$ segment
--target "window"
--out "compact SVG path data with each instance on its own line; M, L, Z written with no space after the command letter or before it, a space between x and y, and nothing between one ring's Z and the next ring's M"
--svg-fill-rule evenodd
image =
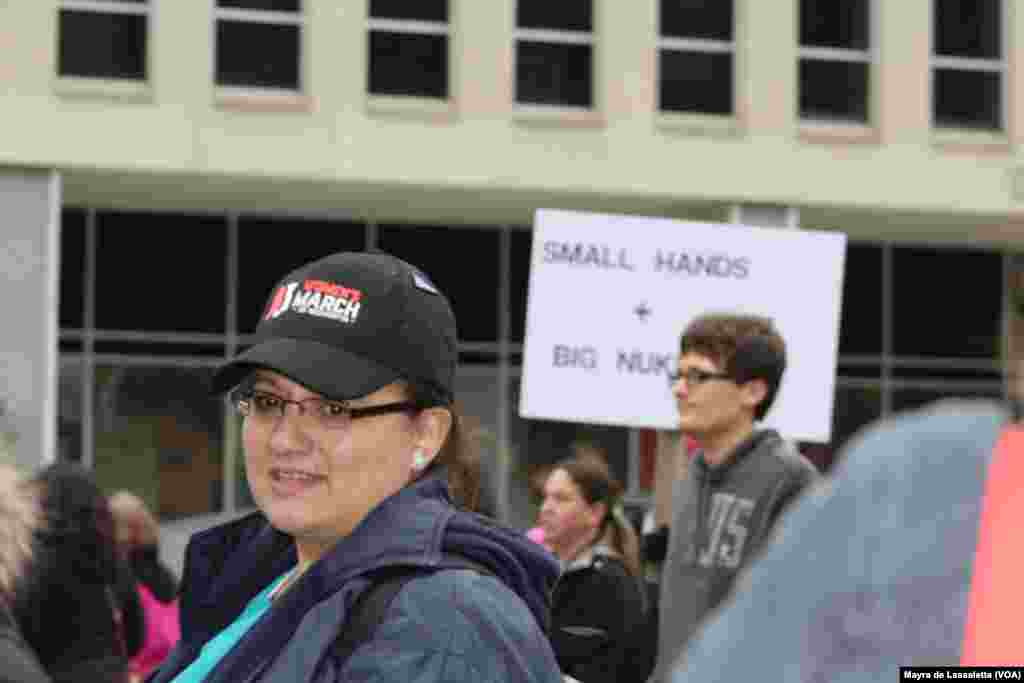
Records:
M280 279L293 270L311 261L338 251L363 251L366 246L366 229L363 223L332 221L320 221L283 217L243 216L238 219L238 276L236 324L239 332L253 333L267 304L267 299Z
M369 9L368 74L368 92L373 95L406 96L445 99L449 96L449 14L448 0L419 0L414 3L397 0L371 0Z
M841 355L878 355L882 353L884 296L883 289L883 250L877 245L852 242L847 247L843 289L839 349Z
M95 284L95 323L98 330L222 334L225 330L227 241L226 220L219 216L129 212L98 212L96 216ZM126 352L134 349L123 342L101 346L96 350Z
M86 210L74 208L64 208L61 213L60 236L60 284L59 323L61 328L78 329L85 327L84 316L86 284L85 280L86 224Z
M659 79L659 110L667 112L679 112L729 116L734 113L734 21L732 0L661 0L659 22L658 59Z
M591 0L563 0L556 2L541 0L518 0L516 10L516 68L515 101L520 104L590 109L593 105L593 16Z
M999 132L1005 128L1005 42L1003 38L1003 0L935 0L932 65L932 104L933 124L938 127Z
M146 0L64 0L60 6L58 18L58 49L57 68L59 76L120 80L144 81L147 77L147 21L149 6Z
M432 225L383 224L378 226L378 248L418 267L433 281L449 300L458 322L459 342L497 342L499 338L498 294L500 289L500 232L494 229L467 226L447 227Z
M533 234L529 227L513 229L509 231L509 293L510 297L509 310L509 340L514 343L524 343L525 336L527 305L527 295L529 283L530 263Z
M799 114L803 120L860 124L868 124L869 112L871 51L870 0L801 0L799 22Z
M1003 270L1002 255L996 252L977 250L912 247L893 248L893 350L896 356L950 359L969 359L994 363L999 357L1003 300ZM938 375L948 376L958 368L947 363L943 369L932 368L925 374L933 378Z
M216 55L215 78L218 86L281 91L302 91L301 64L303 15L300 0L217 0L216 19Z

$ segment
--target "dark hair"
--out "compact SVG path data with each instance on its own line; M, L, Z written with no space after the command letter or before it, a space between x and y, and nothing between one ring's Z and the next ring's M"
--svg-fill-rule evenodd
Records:
M432 465L423 474L433 471L440 467L446 467L449 490L456 505L467 510L476 511L480 503L480 491L481 471L480 454L475 442L470 436L466 418L458 404L439 404L437 393L434 389L415 383L407 383L406 388L410 400L422 409L434 407L442 407L448 410L452 417L452 423L447 437Z
M755 419L761 420L773 405L786 365L786 347L783 339L770 318L752 315L717 313L707 313L693 320L684 331L680 339L680 354L697 353L708 357L717 363L722 371L740 384L755 380L764 380L767 386L766 396L755 409Z
M117 581L118 558L114 520L106 497L94 481L89 471L79 465L67 462L58 462L43 469L33 479L41 488L42 509L46 525L44 536L52 543L62 547L62 557L69 558L74 565L68 568L86 582L113 584Z
M600 529L610 528L612 548L621 556L627 569L634 578L640 578L639 541L636 531L618 508L624 488L613 476L606 460L591 453L581 453L559 461L552 470L563 470L578 487L583 497L590 506L600 503L605 504L606 510Z

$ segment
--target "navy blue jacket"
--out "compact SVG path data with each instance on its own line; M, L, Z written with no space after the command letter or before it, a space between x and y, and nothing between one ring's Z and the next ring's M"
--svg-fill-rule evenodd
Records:
M558 575L558 565L548 553L522 536L475 514L458 511L452 506L444 478L438 474L411 485L378 505L360 525L298 579L209 675L206 683L380 681L474 683L478 682L559 683L562 677L545 633L551 590ZM167 683L194 659L202 645L234 620L253 597L297 562L292 539L270 526L265 517L258 513L195 535L187 547L181 597L182 641L150 683ZM332 646L345 625L353 603L370 583L368 572L395 564L424 568L425 574L409 581L391 604L373 639L359 647L342 667L333 659ZM433 571L447 566L442 553L457 553L492 569L494 577L468 570Z

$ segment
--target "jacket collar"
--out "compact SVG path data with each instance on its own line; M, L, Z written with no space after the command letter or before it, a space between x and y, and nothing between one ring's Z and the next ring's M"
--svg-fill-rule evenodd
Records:
M764 447L782 443L782 439L778 432L772 429L756 430L745 440L738 445L728 459L722 464L715 466L710 465L705 461L702 451L694 461L697 466L698 473L704 478L712 482L717 482L727 477L729 473L747 459L756 451Z
M181 606L183 637L206 639L224 628L256 594L296 564L297 558L292 537L273 528L262 513L256 512L232 522L196 534L189 543L186 553ZM317 561L287 593L290 603L296 593L305 598L302 602L312 604L355 575L388 565L433 566L440 562L443 531L454 510L449 504L446 481L441 473L407 486L375 507L352 533Z
M616 557L617 555L610 546L603 542L592 545L574 559L564 565L563 573L566 573L588 569L593 566L596 560L601 557Z

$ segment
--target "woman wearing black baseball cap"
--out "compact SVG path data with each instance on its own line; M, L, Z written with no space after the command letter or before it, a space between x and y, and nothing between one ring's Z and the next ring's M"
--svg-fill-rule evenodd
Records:
M256 344L220 368L213 381L242 416L246 474L260 512L194 536L187 549L181 600L182 641L150 683L397 681L558 681L562 680L545 634L549 594L559 569L550 556L522 536L461 508L473 506L477 484L453 403L457 355L455 317L446 299L421 271L386 254L344 252L311 263L286 276L272 292L256 331ZM381 607L373 629L360 625L387 576L406 575L397 594Z

